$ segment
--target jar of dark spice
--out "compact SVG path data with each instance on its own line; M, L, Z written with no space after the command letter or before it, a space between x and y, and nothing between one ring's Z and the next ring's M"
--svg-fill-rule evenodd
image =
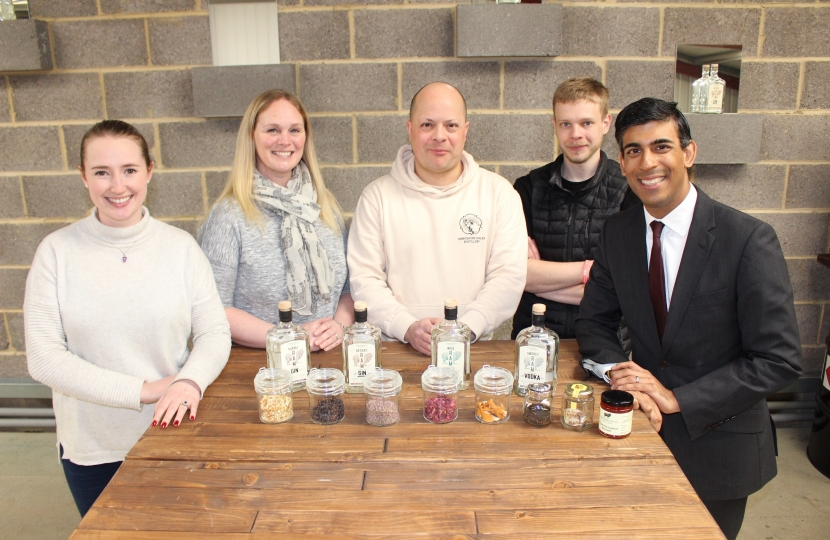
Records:
M458 395L462 382L458 372L452 368L430 365L421 377L424 396L424 419L434 423L448 423L453 421L457 418L458 412L457 405Z
M531 383L526 387L526 391L523 408L523 418L528 424L538 427L543 427L549 425L551 420L553 385L549 382L541 382L539 383Z
M576 431L584 431L588 429L593 425L594 405L593 388L588 384L576 382L567 384L563 395L561 419L562 426L566 429Z
M402 378L398 372L394 370L379 368L369 372L363 381L363 390L365 395L366 419L369 424L381 427L395 425L400 419L400 397L402 386Z
M630 434L632 423L634 398L630 393L619 390L606 390L601 397L601 410L599 416L599 430L601 434L607 437L615 439L625 438Z
M475 373L474 384L476 399L476 407L475 416L480 422L488 424L497 424L505 422L509 419L509 402L514 380L512 373L506 369L499 367L485 365Z
M306 388L309 398L311 420L318 424L328 425L340 422L345 417L345 408L342 396L345 390L345 377L340 370L332 368L315 368L309 371L306 383Z

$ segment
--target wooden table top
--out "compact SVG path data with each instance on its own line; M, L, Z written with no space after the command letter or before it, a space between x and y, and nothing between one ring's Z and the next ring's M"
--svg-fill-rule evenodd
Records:
M383 343L383 366L398 370L404 378L401 420L396 426L381 428L366 424L363 394L345 395L346 417L339 425L321 426L311 422L306 391L294 393L295 418L284 424L267 425L260 422L252 379L266 360L265 351L235 347L223 373L206 392L195 422L187 421L177 428L149 429L131 451L121 468L72 536L76 539L147 539L174 538L329 538L485 538L490 539L549 538L552 533L571 538L724 538L664 444L641 412L635 410L632 435L617 441L600 436L596 426L582 433L564 430L557 421L544 428L531 427L522 420L522 398L511 395L509 422L487 426L474 419L474 389L461 392L458 420L440 426L424 420L420 376L430 360L399 343ZM512 369L513 341L473 343L471 355L472 373L486 363ZM564 384L584 378L575 341L562 341L555 412L559 415ZM311 356L313 365L343 368L340 348ZM600 393L607 387L594 379L597 415Z

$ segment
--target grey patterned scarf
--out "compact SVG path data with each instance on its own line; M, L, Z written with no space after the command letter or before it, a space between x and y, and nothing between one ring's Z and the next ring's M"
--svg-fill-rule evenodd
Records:
M267 209L283 211L283 219L280 240L285 259L286 279L289 298L292 303L292 309L302 315L311 315L317 311L317 295L325 303L331 302L331 291L335 278L332 266L314 227L314 223L319 217L320 207L317 203L317 196L307 166L301 161L293 171L292 177L284 188L267 179L255 170L254 177L254 197Z

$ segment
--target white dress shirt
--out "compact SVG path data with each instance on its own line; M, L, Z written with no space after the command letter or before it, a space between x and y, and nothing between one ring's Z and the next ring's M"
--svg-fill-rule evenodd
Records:
M647 268L650 263L651 250L653 243L653 234L650 224L656 220L665 223L661 237L664 275L666 294L666 306L670 309L672 294L692 220L697 199L697 192L694 185L690 185L689 193L678 206L663 218L658 220L649 214L644 206L644 211L646 222L646 240Z

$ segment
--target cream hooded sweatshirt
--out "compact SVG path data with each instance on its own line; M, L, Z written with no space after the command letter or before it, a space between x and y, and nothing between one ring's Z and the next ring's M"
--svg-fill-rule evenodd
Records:
M347 251L351 290L354 300L367 301L369 322L380 327L384 334L402 341L411 323L427 317L443 318L443 301L450 296L458 300L459 320L468 325L478 337L491 333L504 321L513 316L525 286L527 261L527 233L520 197L507 180L482 168L464 151L462 158L463 172L458 181L444 188L430 186L415 175L414 158L410 145L404 145L399 151L389 174L377 179L365 188L358 203L351 226Z

